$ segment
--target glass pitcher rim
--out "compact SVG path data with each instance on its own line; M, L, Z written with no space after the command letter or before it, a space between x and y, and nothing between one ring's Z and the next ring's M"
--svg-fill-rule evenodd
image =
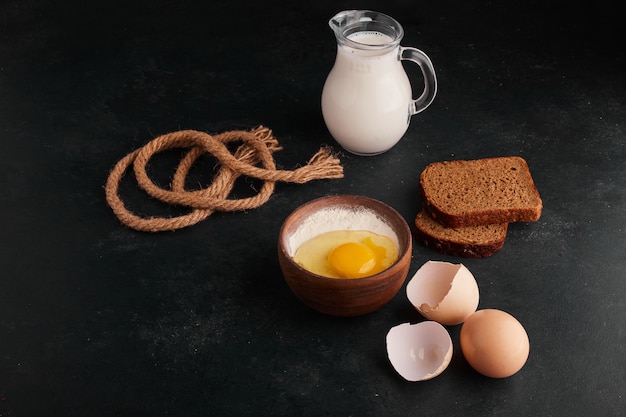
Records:
M384 13L370 10L355 10L346 10L339 12L330 19L328 23L330 27L333 31L337 40L341 45L345 45L355 49L374 51L378 50L381 51L397 47L400 43L404 35L404 30L400 23L392 17ZM355 41L349 38L352 33L367 32L378 32L390 37L391 41L380 44L371 44Z

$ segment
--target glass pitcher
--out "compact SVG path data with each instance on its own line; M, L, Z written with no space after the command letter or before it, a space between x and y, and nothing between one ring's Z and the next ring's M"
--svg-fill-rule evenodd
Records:
M431 60L425 53L415 48L399 46L404 34L402 26L393 18L381 13L365 10L351 10L338 13L328 22L337 39L337 53L335 62L324 84L321 101L323 117L329 132L344 149L357 155L377 155L390 149L402 138L408 128L411 117L427 108L435 98L437 87L437 80ZM411 85L401 61L415 62L420 66L424 82L423 91L417 99L413 99Z

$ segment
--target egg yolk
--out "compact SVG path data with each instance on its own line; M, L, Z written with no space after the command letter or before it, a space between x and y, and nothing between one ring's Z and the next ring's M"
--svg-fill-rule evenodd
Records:
M354 242L350 242L342 244L334 248L328 255L328 262L333 269L342 277L359 278L377 273L384 268L380 268L380 262L385 256L385 248L374 244L369 236L362 243Z
M374 267L376 263L374 252L370 248L363 244L359 243L349 242L341 245L333 249L328 256L328 261L331 267L335 269L340 275L347 277L357 277L362 276L370 272Z

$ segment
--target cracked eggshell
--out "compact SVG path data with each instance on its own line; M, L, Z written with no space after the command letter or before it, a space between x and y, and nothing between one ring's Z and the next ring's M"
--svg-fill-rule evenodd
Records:
M409 301L425 318L436 321L444 325L455 325L464 322L466 318L476 311L479 303L479 292L478 285L473 275L464 265L438 261L428 261L418 270L408 284L406 290Z
M448 366L452 358L453 346L449 333L441 324L433 321L425 321L415 324L405 323L391 328L386 337L386 344L389 359L396 372L406 380L414 382L432 379L442 373Z

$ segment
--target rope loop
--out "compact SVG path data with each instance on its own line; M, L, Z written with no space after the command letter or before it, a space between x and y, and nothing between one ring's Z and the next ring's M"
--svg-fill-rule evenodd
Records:
M184 130L161 135L119 160L110 173L105 186L105 192L107 203L121 222L127 226L136 230L150 232L169 231L191 226L205 219L216 211L239 211L253 209L265 204L274 192L276 181L301 184L318 179L343 178L343 169L338 158L327 148L321 148L304 166L291 171L277 169L272 154L282 149L269 128L260 126L250 131L227 131L214 136L196 130ZM119 182L131 167L138 184L148 195L165 203L191 208L189 213L173 217L142 217L129 211L119 196ZM154 183L147 173L146 168L151 158L158 153L175 148L189 148L178 164L169 188L163 188ZM185 179L197 159L207 152L219 160L220 168L207 188L190 191L185 189ZM235 199L228 198L238 177L242 175L262 180L264 184L253 197ZM232 154L227 144L242 142Z

